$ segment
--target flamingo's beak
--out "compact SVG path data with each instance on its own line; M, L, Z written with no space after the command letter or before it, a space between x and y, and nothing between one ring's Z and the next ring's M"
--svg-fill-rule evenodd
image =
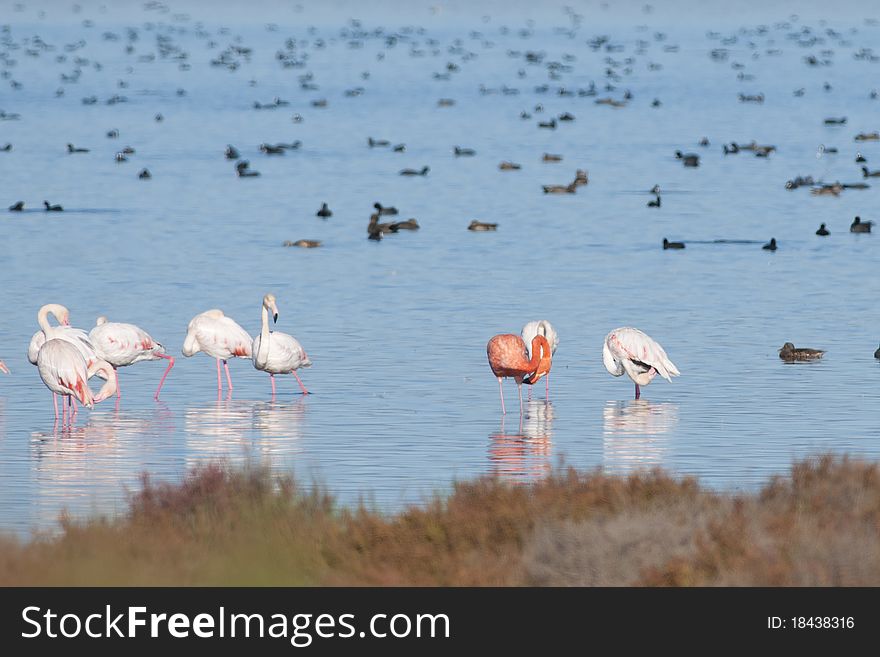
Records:
M278 315L278 314L276 311L273 315L273 323L277 323Z
M65 318L62 323L65 326L70 326L70 323L69 318Z

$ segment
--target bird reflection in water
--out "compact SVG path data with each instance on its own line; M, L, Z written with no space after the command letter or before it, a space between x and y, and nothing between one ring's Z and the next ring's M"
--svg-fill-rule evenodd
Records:
M185 433L187 437L187 459L202 463L205 457L220 456L234 458L243 457L266 457L276 455L285 455L299 451L298 441L302 436L307 404L304 397L291 401L219 401L209 405L187 408L185 415Z
M505 431L505 417L502 415L500 430L490 435L489 459L490 463L490 475L513 484L524 484L533 483L546 477L551 472L552 423L554 415L554 409L551 401L534 399L527 402L525 415L516 422L512 423L510 432Z
M678 424L678 404L652 402L645 399L624 401L608 401L603 409L604 428L603 433L603 454L605 471L616 474L627 474L636 470L649 469L662 464L668 447L666 435Z

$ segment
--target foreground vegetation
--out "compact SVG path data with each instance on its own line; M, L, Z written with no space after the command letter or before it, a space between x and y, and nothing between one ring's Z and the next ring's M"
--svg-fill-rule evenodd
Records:
M510 486L490 479L458 484L450 497L388 516L362 509L340 509L321 491L308 491L259 471L239 471L217 466L202 467L179 484L154 484L145 477L143 491L133 496L125 517L78 522L63 520L59 536L35 538L28 543L0 538L0 585L845 585L880 585L880 470L875 463L825 457L795 464L788 476L772 479L757 494L725 495L701 488L693 478L675 478L659 471L624 478L567 470L531 486Z

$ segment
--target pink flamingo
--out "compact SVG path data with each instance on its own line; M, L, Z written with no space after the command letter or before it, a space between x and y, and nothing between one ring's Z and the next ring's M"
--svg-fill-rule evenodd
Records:
M526 344L520 336L512 334L503 334L492 337L487 346L487 355L492 372L498 379L501 399L502 413L506 414L503 395L502 378L513 377L518 387L521 416L523 411L522 400L522 383L533 384L549 372L551 363L551 351L550 344L544 336L538 334L531 340L532 355L530 360Z
M75 399L88 408L114 394L116 386L116 373L109 363L99 360L89 367L77 348L69 342L58 338L51 338L39 349L37 366L42 381L53 393L56 423L58 418L57 395L61 395L66 398L62 405L62 423L65 423L66 401L71 405L70 421L71 423L76 414ZM103 373L107 380L97 395L93 395L87 383L89 378L99 372Z
M559 343L559 339L555 329L548 320L542 320L529 322L522 328L521 335L523 340L529 348L529 355L531 358L531 342L535 335L541 335L547 338L550 347L551 355L555 355ZM549 369L545 381L545 395L549 399ZM529 389L529 399L531 399L531 386Z
M640 399L640 386L648 385L657 374L671 382L671 377L680 375L679 371L669 358L660 344L638 329L627 327L623 327L614 330L606 336L603 348L603 362L608 372L614 376L622 376L625 372L635 384L635 399Z
M273 321L277 323L278 311L274 295L266 294L263 299L262 310L262 332L254 339L252 347L254 368L269 373L272 384L272 395L275 396L275 384L274 375L292 373L296 378L304 394L310 394L295 371L302 367L310 367L312 363L300 343L290 335L279 332L270 332L268 318L269 311L273 311Z
M233 389L227 361L231 357L252 358L252 338L244 329L218 309L212 309L199 314L190 321L182 351L184 356L189 357L201 351L217 360L218 398L222 392L222 383L220 367L221 360L225 369L229 393Z
M153 398L158 400L161 389L168 374L174 365L174 357L166 355L164 346L157 342L144 330L133 324L106 321L106 317L101 316L97 318L95 327L89 332L88 336L99 358L109 363L115 369L133 364L140 361L165 359L169 362ZM116 394L118 399L122 397L117 378Z

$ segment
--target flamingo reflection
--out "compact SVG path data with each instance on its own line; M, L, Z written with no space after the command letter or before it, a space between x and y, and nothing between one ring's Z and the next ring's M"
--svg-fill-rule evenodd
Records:
M513 426L509 432L505 430L505 417L502 416L500 430L490 435L489 459L491 475L512 484L530 484L545 478L551 472L551 466L553 406L550 401L534 399L527 402L527 413Z
M662 464L668 448L666 436L678 423L678 405L666 402L657 403L642 399L623 401L608 401L603 409L603 418L604 424L603 441L604 468L608 473L625 474L641 469L649 469Z

